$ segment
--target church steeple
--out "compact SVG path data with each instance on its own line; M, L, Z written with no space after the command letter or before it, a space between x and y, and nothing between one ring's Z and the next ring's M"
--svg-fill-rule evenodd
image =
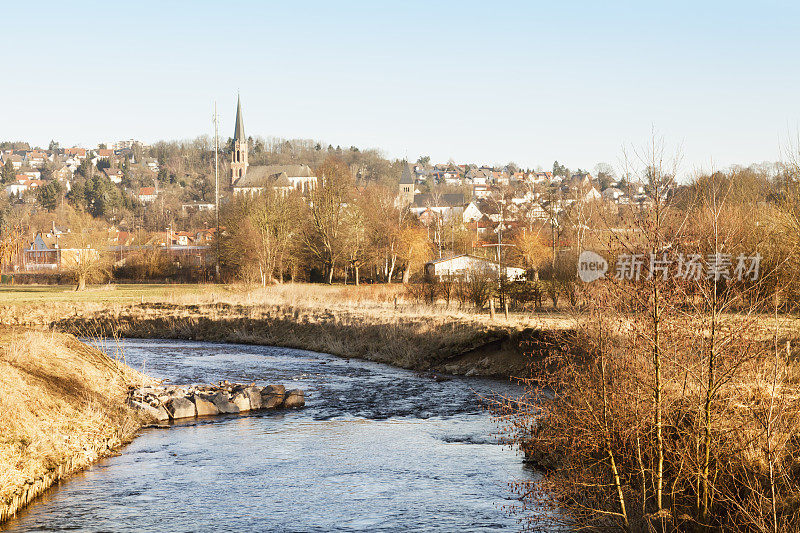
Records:
M237 109L235 126L234 141L239 140L245 139L244 133L244 129L242 116L240 96L237 96Z
M248 143L244 131L240 97L237 97L237 107L235 129L233 140L234 142L233 150L231 154L231 185L235 184L246 176L248 164Z

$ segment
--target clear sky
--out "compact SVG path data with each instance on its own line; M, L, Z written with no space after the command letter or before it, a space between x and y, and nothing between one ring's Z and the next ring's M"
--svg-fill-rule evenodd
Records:
M619 163L623 145L644 143L653 126L672 144L682 144L685 169L714 163L716 167L778 159L781 141L800 124L800 5L796 2L580 2L426 1L378 2L285 1L189 2L168 1L9 3L1 11L0 49L5 52L0 90L0 139L92 146L99 142L133 138L148 142L210 134L213 100L218 101L224 138L233 134L236 93L241 92L247 135L319 139L334 145L380 148L389 157L430 155L434 161L502 163L550 167L555 159L572 168L592 168L597 162Z

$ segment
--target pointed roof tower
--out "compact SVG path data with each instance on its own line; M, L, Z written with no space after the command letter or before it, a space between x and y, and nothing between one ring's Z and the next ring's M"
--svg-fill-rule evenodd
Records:
M406 164L401 176L400 183L402 185L406 184L410 185L414 185L415 181L413 173L409 164Z
M235 141L241 141L245 140L244 129L242 115L241 107L240 96L237 95L237 111L235 127L235 131L233 139Z

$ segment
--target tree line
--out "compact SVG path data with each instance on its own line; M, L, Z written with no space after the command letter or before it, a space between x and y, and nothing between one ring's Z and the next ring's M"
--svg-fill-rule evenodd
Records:
M240 279L256 280L265 285L286 279L310 279L332 283L335 279L359 284L365 276L372 281L408 281L411 273L417 270L433 254L426 231L418 221L396 205L394 189L378 183L370 183L359 187L350 166L338 157L329 157L315 170L320 183L304 198L299 191L268 190L259 195L234 197L221 210L220 261L226 275Z

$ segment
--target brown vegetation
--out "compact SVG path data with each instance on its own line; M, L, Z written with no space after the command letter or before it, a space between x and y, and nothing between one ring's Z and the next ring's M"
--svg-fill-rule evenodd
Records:
M410 299L401 285L330 286L298 283L259 288L227 286L205 286L200 292L187 285L184 289L153 291L133 301L115 298L115 288L105 291L94 289L95 300L72 301L68 299L0 306L0 320L6 324L55 326L80 335L93 336L115 334L134 337L157 337L238 342L292 347L384 362L410 368L504 376L515 375L525 370L525 360L519 347L522 338L567 327L568 321L558 314L531 315L517 313L492 321L485 310L475 311L470 304L462 310L439 299L435 304L419 303Z
M574 318L575 334L550 347L550 353L526 381L529 396L521 402L508 401L500 408L509 439L549 472L542 480L516 484L532 528L550 529L555 520L587 531L797 531L799 522L796 430L800 421L800 391L791 345L798 335L778 312L787 301L783 292L793 290L794 276L781 266L794 258L794 251L775 239L776 224L758 224L776 213L738 195L737 179L716 172L695 181L692 196L680 199L670 194L671 173L665 169L663 154L655 143L646 153L642 172L649 180L652 208L639 214L635 236L616 239L616 255L642 253L641 277L608 276L606 280L583 286ZM667 258L678 263L695 254L708 270L724 254L732 258L757 251L763 255L761 278L734 274L735 258L728 274L705 273L698 277L661 269Z
M0 425L3 429L0 439L0 521L8 518L59 479L90 464L128 440L141 425L141 417L123 404L128 385L150 383L149 379L121 363L65 334L3 327L0 331Z

